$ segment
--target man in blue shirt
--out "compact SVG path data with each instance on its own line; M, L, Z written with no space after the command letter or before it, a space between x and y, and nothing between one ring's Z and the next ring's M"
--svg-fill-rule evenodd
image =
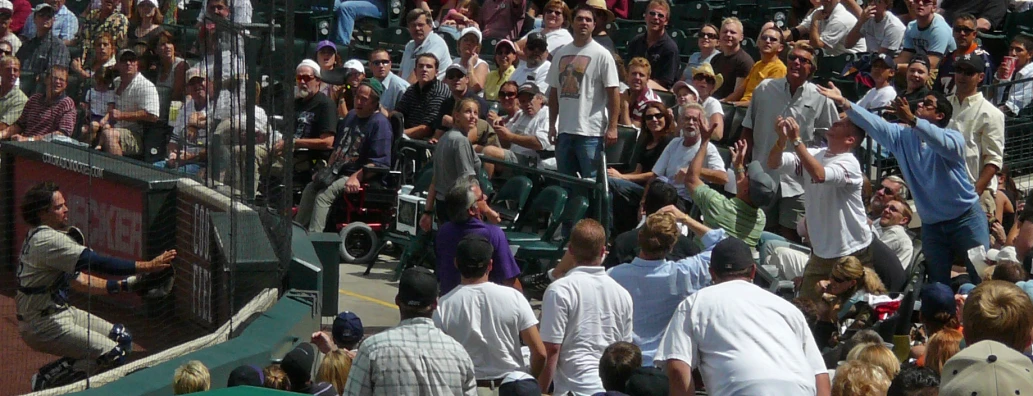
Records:
M633 305L633 343L641 347L643 365L652 367L655 353L674 311L683 300L696 291L710 284L709 266L712 248L726 237L723 229L710 229L670 205L648 217L638 236L638 242L641 249L639 255L631 262L611 268L607 273L631 294ZM684 224L702 239L705 248L701 253L676 261L669 261L664 258L670 252L681 233L679 223Z
M324 232L329 208L342 193L358 193L363 182L378 183L364 174L363 169L367 167L390 167L393 135L389 121L379 110L379 100L384 88L376 79L365 79L355 92L354 107L339 125L334 148L327 166L334 170L337 179L328 185L321 185L316 180L308 184L303 192L302 197L295 220L308 227L309 232Z
M849 119L881 145L887 148L898 161L903 176L909 185L923 224L921 233L930 281L950 284L951 267L957 258L967 263L969 274L976 284L980 278L967 257L967 251L978 246L989 247L989 232L986 217L968 173L965 158L965 140L960 132L945 128L953 114L953 107L945 96L938 92L930 92L912 114L906 99L899 98L893 103L894 111L902 124L891 124L880 117L856 106L843 97L839 89L830 84L830 88L819 88L820 92L844 108Z
M936 13L937 4L936 0L913 0L913 10L917 15L915 20L911 21L906 27L902 51L894 61L898 66L898 73L905 73L910 61L915 54L924 54L930 59L930 71L936 70L944 56L953 52L957 47L952 33L952 29L942 16Z
M494 283L519 288L516 279L520 271L503 230L498 226L486 223L482 220L485 197L479 185L477 177L472 175L459 178L445 196L444 203L438 210L445 210L449 221L439 227L435 242L436 263L441 295L445 295L460 284L462 278L455 265L455 260L458 243L465 236L471 233L477 233L485 237L493 246L492 267L489 274L489 280Z
M66 0L49 0L44 3L49 5L52 9L56 10L55 19L51 33L66 43L74 39L79 29L78 21L78 17L65 6ZM42 5L37 5L33 11L33 15L28 18L20 34L27 39L34 39L37 35L36 22L34 18L36 12L40 11Z

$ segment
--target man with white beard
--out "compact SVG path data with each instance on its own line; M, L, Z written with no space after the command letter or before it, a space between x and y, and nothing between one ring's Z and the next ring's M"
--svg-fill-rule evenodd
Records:
M691 192L686 188L684 180L678 180L684 177L690 162L696 155L701 146L700 133L703 128L709 128L707 120L703 115L705 111L703 107L696 103L690 103L680 107L678 124L681 128L681 136L673 139L664 150L652 169L656 177L663 178L669 183L674 185L683 204L685 213L690 210L691 198ZM706 155L700 175L704 181L724 186L728 181L728 177L724 167L724 163L715 145L706 145Z
M296 128L294 135L294 147L329 153L333 145L336 132L337 116L336 108L332 100L325 94L319 91L320 79L320 67L313 60L305 59L296 67L296 75L295 100L294 107L297 115ZM282 144L277 148L282 149Z

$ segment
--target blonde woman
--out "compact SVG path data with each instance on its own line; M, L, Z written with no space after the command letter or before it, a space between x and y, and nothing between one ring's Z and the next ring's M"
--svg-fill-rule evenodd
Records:
M346 382L349 375L352 364L352 359L347 350L343 349L337 349L326 354L316 373L316 378L318 382L326 382L332 385L338 394L343 394Z
M892 381L900 371L900 363L891 349L882 344L868 343L860 344L851 349L847 356L847 361L860 361L869 363L881 368L889 378Z
M879 295L886 295L887 291L881 280L873 269L864 267L859 260L852 256L848 256L841 259L833 268L828 280L818 282L818 291L833 296L835 306L839 306L836 321L842 320L852 313L852 309L856 303L865 301L870 294Z
M209 371L205 365L201 362L196 360L192 360L177 368L174 373L173 386L174 395L178 395L208 391L211 385L211 379Z
M849 361L837 368L832 385L831 396L860 396L885 395L889 388L891 381L884 371L877 366L870 363L854 360L856 361Z

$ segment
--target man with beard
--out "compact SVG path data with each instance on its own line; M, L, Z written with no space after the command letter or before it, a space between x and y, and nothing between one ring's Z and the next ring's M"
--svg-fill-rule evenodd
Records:
M510 77L509 81L515 81L518 85L522 85L526 82L531 82L537 84L541 92L547 93L549 88L548 82L546 78L551 67L551 63L548 59L549 55L547 42L545 36L540 33L536 32L528 35L524 52L526 56L526 60L520 62Z
M674 139L668 144L651 171L659 178L664 178L670 183L674 185L682 202L684 211L689 212L692 200L692 195L682 179L686 176L684 169L697 155L698 151L702 149L706 151L700 176L703 180L723 186L728 180L723 161L716 147L712 145L702 145L701 132L705 129L709 129L709 125L703 115L704 111L702 105L691 103L681 107L680 116L678 124L682 130L681 136Z
M314 61L306 59L300 63L296 69L295 107L297 115L297 122L294 137L294 147L327 153L332 149L335 135L337 120L337 112L333 102L327 95L319 91L320 79L320 68ZM280 146L282 150L282 142Z

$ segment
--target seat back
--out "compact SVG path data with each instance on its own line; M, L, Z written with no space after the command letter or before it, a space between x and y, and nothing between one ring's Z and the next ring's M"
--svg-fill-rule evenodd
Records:
M526 209L527 213L519 218L515 227L518 230L528 226L537 231L537 223L543 215L548 215L547 221L550 226L557 221L562 214L564 206L568 198L568 194L567 190L560 186L554 185L545 188L535 197L530 207Z
M551 224L546 230L543 236L543 241L548 241L557 230L560 225L565 224L575 224L584 218L589 208L589 202L586 197L579 195L567 201L563 209L562 215L560 215L559 220ZM561 249L565 246L569 238L569 235L564 237L563 242L559 245Z
M675 108L677 105L677 99L673 93L668 91L653 91L660 99L663 104L668 108Z
M388 118L390 124L392 129L392 144L391 153L392 157L391 168L395 170L399 170L400 155L398 153L398 149L404 133L404 115L399 112L392 112Z
M618 135L616 143L605 148L606 157L608 166L616 169L620 169L629 164L634 153L638 132L637 128L625 126L618 126Z
M533 187L533 183L527 176L519 175L510 178L497 192L492 200L491 204L504 204L511 209L520 211L526 203Z

